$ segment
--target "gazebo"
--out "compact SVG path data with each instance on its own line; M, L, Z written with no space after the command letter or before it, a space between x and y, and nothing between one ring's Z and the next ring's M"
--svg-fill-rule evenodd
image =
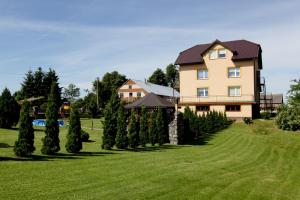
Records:
M159 107L169 109L175 109L175 104L159 96L152 93L147 94L149 95L144 96L144 97L139 99L132 103L125 106L126 109L138 109L142 107L143 106L145 106L145 108L152 109L158 108Z

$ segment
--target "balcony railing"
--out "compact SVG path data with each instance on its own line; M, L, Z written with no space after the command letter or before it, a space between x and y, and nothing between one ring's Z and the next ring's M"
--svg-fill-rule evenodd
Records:
M230 102L255 102L255 98L254 95L248 95L234 96L216 95L211 95L207 97L191 96L181 96L180 99L180 103L206 103L221 102L225 102L223 103Z

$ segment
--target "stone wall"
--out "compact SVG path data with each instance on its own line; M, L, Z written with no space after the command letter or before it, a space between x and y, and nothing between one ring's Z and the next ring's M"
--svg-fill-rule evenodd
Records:
M182 144L183 140L184 129L184 125L183 118L181 113L176 111L174 114L174 119L169 125L169 138L170 144L176 144L174 145L181 144Z

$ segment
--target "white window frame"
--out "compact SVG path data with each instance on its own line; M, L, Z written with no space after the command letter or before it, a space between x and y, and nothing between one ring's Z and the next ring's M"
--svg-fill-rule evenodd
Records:
M228 70L228 77L231 78L239 78L241 73L240 68L241 67L229 67ZM233 73L234 73L231 77L230 73L230 70L234 70Z
M197 96L200 97L208 97L209 94L208 87L204 87L202 88L197 88ZM203 93L203 95L200 94ZM201 91L202 89L202 93Z
M208 79L208 69L199 69L197 72L197 79L199 80Z
M226 49L218 49L218 58L224 59L225 58L226 58L227 53ZM220 52L223 51L224 51L224 57L219 56L221 55ZM223 54L222 53L222 55L223 55Z
M229 86L228 89L228 95L231 97L241 96L241 86ZM233 94L232 92L231 94L231 90L234 90Z
M209 53L209 59L212 60L218 59L218 50L214 49L212 50L210 50ZM213 54L214 52L215 54L216 55ZM211 56L214 55L214 57Z

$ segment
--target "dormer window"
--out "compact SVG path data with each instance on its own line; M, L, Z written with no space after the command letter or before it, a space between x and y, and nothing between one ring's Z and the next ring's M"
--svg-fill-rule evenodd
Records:
M132 85L129 85L128 88L131 89L132 89Z
M215 50L210 50L209 53L209 57L211 60L221 58L226 58L226 50L224 49L217 49Z
M221 58L226 58L226 50L224 49L219 49L218 52L218 57Z
M218 51L216 50L210 50L209 53L209 58L212 59L217 59L218 57Z

